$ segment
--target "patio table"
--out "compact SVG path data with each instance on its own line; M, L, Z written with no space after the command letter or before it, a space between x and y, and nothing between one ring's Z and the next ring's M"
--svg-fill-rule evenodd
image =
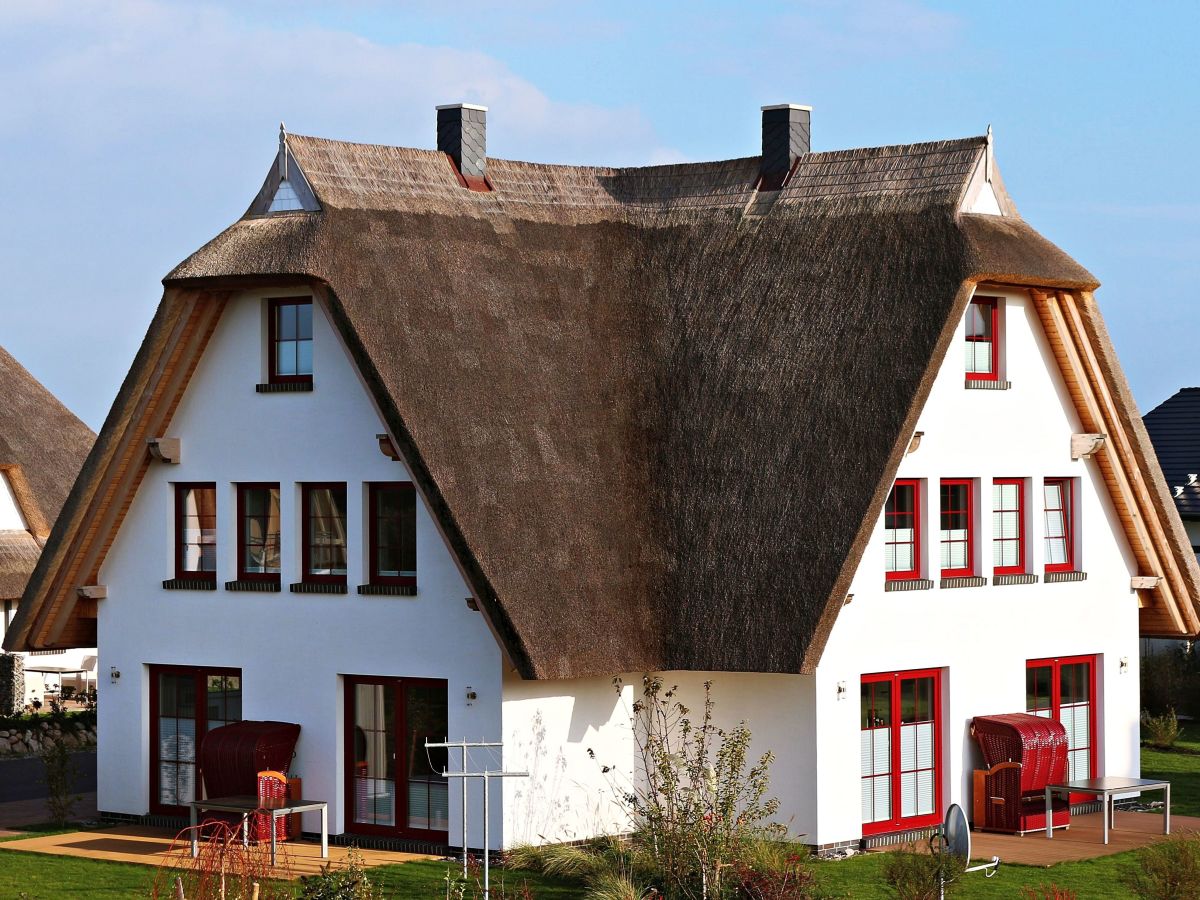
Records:
M242 820L242 835L243 845L248 844L248 817L254 813L263 813L271 816L271 867L276 866L276 820L282 816L310 811L319 811L321 815L321 858L328 859L328 805L326 801L314 800L273 800L250 795L243 795L190 801L191 843L192 857L196 858L199 854L198 835L198 814L201 809L226 812L240 813Z
M1115 796L1119 794L1138 793L1148 790L1164 790L1165 796L1163 826L1163 834L1170 835L1170 785L1168 781L1106 776L1101 778L1084 779L1047 785L1045 795L1047 838L1053 839L1051 806L1054 792L1065 794L1069 803L1070 793L1092 794L1102 799L1103 841L1106 846L1109 842L1110 822L1115 828Z

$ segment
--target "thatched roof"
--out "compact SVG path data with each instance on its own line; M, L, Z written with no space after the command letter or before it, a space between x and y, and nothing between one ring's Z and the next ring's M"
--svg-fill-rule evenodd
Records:
M0 532L0 598L13 599L20 597L52 524L58 515L94 439L94 434L4 349L0 347L0 466L13 490L30 531Z
M252 211L176 268L146 346L161 342L185 289L219 290L251 280L306 279L320 292L515 667L526 677L572 677L641 669L812 671L935 375L962 317L972 284L985 280L1087 291L1097 285L1093 276L1021 220L995 174L1004 217L959 214L961 204L989 149L985 138L806 155L775 198L754 195L758 158L630 169L554 166L488 159L489 193L464 190L441 153L290 136L288 169L299 167L321 210L263 216ZM45 615L29 640L34 644L55 632Z

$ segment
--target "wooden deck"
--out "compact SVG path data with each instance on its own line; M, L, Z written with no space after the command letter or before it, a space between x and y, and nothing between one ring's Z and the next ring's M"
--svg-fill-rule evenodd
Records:
M157 867L162 866L183 870L191 869L190 844L169 830L137 826L122 826L108 829L33 837L23 840L0 842L0 851L26 852L133 863ZM332 861L336 867L344 864L349 848L330 845L330 860L321 860L319 842L302 841L280 843L276 868L269 873L272 878L293 879L318 873L323 864ZM419 854L366 849L359 851L365 868L438 858ZM248 848L264 871L269 868L269 844Z
M972 833L972 857L983 860L998 855L1004 863L1046 867L1064 862L1090 859L1137 849L1163 839L1161 813L1116 812L1114 829L1110 831L1110 844L1103 844L1101 813L1072 816L1072 826L1067 830L1056 830L1052 841L1046 838L1044 831L1019 836L976 832ZM1171 834L1200 833L1200 818L1171 815Z

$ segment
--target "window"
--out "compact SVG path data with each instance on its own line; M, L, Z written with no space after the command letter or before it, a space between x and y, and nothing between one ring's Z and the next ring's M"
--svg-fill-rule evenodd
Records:
M885 566L886 578L890 580L916 579L920 577L920 519L919 484L917 480L897 479L885 504L884 520L885 538Z
M280 582L280 497L278 484L253 484L244 483L238 485L238 579L248 581Z
M1095 694L1095 656L1079 656L1027 661L1027 712L1059 721L1066 729L1068 741L1068 780L1086 779L1097 776L1096 734L1093 701Z
M346 488L344 483L316 484L303 484L303 582L345 584L347 569L346 505Z
M974 297L968 307L965 320L965 371L967 380L988 380L993 381L998 379L997 340L999 299L992 297Z
M152 811L159 814L179 814L186 811L188 802L200 796L200 774L198 770L198 747L205 734L215 728L242 720L241 670L227 669L150 666L150 778Z
M269 379L271 383L312 382L312 302L310 298L298 299L273 299L268 302L268 335Z
M416 586L416 502L414 486L408 482L374 483L369 485L369 540L370 546L369 583L381 585L389 584Z
M1074 525L1074 495L1072 478L1049 478L1044 481L1045 557L1045 571L1050 572L1074 571L1075 567L1073 531Z
M996 575L1025 574L1024 480L1019 479L998 479L993 482L993 568Z
M860 702L860 738L861 812L864 836L936 823L941 808L940 749L940 679L938 669L862 676Z
M941 482L940 527L940 560L942 577L974 576L973 534L972 481L963 479L948 479Z
M27 530L28 526L23 515L7 473L0 469L0 531L7 530Z
M175 572L176 578L215 581L216 561L216 490L214 484L181 484L176 484L176 559Z

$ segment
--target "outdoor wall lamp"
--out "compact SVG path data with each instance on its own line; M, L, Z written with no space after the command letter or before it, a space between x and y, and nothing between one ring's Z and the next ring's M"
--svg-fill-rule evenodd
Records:
M477 699L477 693L471 686L467 686L465 694L466 700L466 705L471 706Z
M847 697L848 689L845 681L838 681L836 688L836 696L837 700L845 700Z
M118 683L121 677L121 672L115 666L110 668L110 683Z
M1123 675L1128 673L1129 667L1129 661L1128 657L1121 657L1119 661L1119 674Z

